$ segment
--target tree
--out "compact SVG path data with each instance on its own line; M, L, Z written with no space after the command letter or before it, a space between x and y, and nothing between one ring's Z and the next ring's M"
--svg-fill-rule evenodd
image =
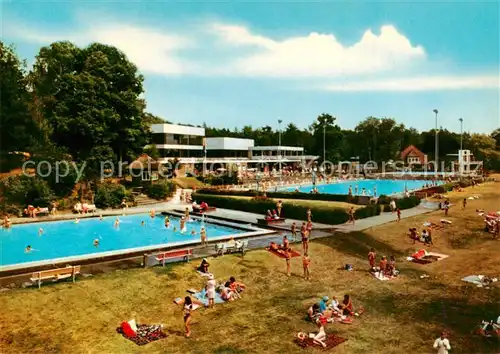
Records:
M165 124L170 123L170 122L150 113L144 111L142 119L143 121L146 125L159 124Z
M76 163L86 163L86 178L96 179L103 161L110 161L114 163L123 158L134 158L147 143L149 132L148 120L144 118L144 101L138 98L143 91L143 77L138 74L136 66L128 61L125 55L115 47L94 43L82 50L69 42L56 42L47 47L41 48L30 76L30 81L35 98L40 102L43 117L52 128L51 139L59 146L65 148Z
M6 153L17 151L26 151L33 142L33 137L36 136L36 127L30 115L29 104L30 98L26 83L26 66L25 62L20 60L16 54L13 46L7 46L0 40L0 147L0 157L5 157Z
M315 122L309 127L312 132L312 137L315 143L313 149L316 154L323 156L323 150L325 150L325 159L328 161L337 161L341 159L341 153L340 153L342 142L342 129L335 123L336 119L334 116L326 113L322 113L317 118ZM323 141L325 144L325 149L323 149Z
M500 149L500 128L498 128L491 133L491 137L495 139L496 143L496 149Z

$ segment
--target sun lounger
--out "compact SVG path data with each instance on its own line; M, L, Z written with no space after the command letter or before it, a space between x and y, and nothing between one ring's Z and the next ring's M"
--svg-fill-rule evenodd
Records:
M193 249L184 249L180 250L168 251L155 254L144 254L144 266L147 267L156 265L160 265L165 266L166 261L173 260L182 260L188 262L193 254Z
M64 279L72 278L72 281L75 282L76 275L80 274L80 270L81 266L69 266L62 268L54 269L43 271L33 273L30 279L32 282L38 284L38 288L40 288L43 281L49 280L52 281L58 281Z

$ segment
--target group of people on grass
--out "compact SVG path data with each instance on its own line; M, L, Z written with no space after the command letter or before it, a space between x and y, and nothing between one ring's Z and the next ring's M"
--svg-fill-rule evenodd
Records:
M414 245L416 241L424 243L426 245L433 245L432 235L431 233L431 229L424 228L420 234L418 233L417 228L414 227L409 229L409 236L412 241L413 239L413 243Z
M368 259L371 273L379 272L379 274L388 277L392 277L396 276L400 273L396 268L396 262L395 258L392 254L388 261L386 256L382 256L379 263L377 268L376 261L376 253L374 249L375 248L371 248L368 254Z

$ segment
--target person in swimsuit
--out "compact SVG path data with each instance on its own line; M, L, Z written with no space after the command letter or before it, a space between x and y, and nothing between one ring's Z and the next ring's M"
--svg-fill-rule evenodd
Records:
M343 315L347 315L345 316L352 315L353 313L353 307L352 302L349 295L345 294L343 299L342 304L339 305L339 309L340 309L343 311Z
M312 220L312 214L311 209L308 209L306 213L308 223L309 222L313 221Z
M94 247L98 247L100 242L99 243L99 239L94 239L93 243Z
M280 199L276 205L278 218L279 217L281 217L281 213L283 205L281 200Z
M202 227L200 231L201 244L205 247L207 247L208 243L207 242L207 236L205 227Z
M301 234L303 249L303 254L308 253L308 234L307 229L305 221L302 225L301 230Z
M291 230L292 240L294 241L296 240L297 230L296 224L294 221L291 226Z
M170 220L168 215L167 215L164 220L164 224L166 228L169 228L170 224Z
M208 307L213 307L215 302L215 297L216 289L215 291L216 286L216 282L213 275L209 274L206 286L206 290L208 301Z
M381 258L379 265L381 275L382 274L386 274L387 268L387 260L385 256L382 256L382 260Z
M290 247L289 242L289 241L286 235L283 238L282 248L286 251L288 251Z
M396 209L397 217L397 222L400 222L401 218L401 212L400 208L398 208Z
M355 220L354 209L353 207L350 207L348 212L349 216L349 219L348 223L352 223L353 225L355 224Z
M376 253L374 249L375 248L371 248L369 254L368 252L368 256L369 264L372 271L375 267Z
M310 262L310 258L309 258L307 253L305 253L303 257L303 262L304 278L307 280L311 279L310 278L309 268Z
M191 317L191 313L193 310L193 304L192 299L188 296L186 296L184 300L183 312L183 316L186 334L185 335L186 337L190 337L191 333L190 327Z

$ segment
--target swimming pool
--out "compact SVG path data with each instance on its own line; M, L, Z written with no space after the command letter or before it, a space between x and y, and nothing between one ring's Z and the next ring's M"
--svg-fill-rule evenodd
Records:
M119 216L120 222L119 227L115 228L114 223L116 216L104 217L101 221L97 218L82 218L77 224L73 220L40 222L16 225L9 229L0 229L0 270L6 270L12 268L7 266L21 264L25 266L38 265L45 263L56 263L55 260L65 261L69 257L73 259L94 258L116 254L127 250L140 251L150 249L167 247L185 244L192 244L200 242L199 233L202 223L199 219L185 223L188 229L184 234L173 230L174 225L179 231L179 218L170 215L171 225L168 230L164 225L164 216L157 216L153 218L144 214L134 214L136 215ZM255 232L256 228L236 227L226 226L204 222L209 241L241 236ZM25 249L29 244L33 251L26 253ZM93 243L95 239L99 240L99 244L96 248ZM43 228L43 234L38 236L39 228ZM197 235L190 235L192 229L196 231ZM140 224L144 220L144 227Z
M376 196L385 195L391 195L403 193L407 187L408 190L418 190L423 188L425 184L429 183L429 181L421 180L350 180L348 181L343 181L327 184L317 184L316 187L320 193L329 194L348 194L350 185L352 188L352 193L355 195L362 195L363 187L365 190L367 195L373 195L376 187ZM309 193L313 187L311 183L310 185L299 186L299 191L302 192ZM280 190L291 191L295 191L297 187L287 187ZM438 184L442 184L442 182L438 182Z

